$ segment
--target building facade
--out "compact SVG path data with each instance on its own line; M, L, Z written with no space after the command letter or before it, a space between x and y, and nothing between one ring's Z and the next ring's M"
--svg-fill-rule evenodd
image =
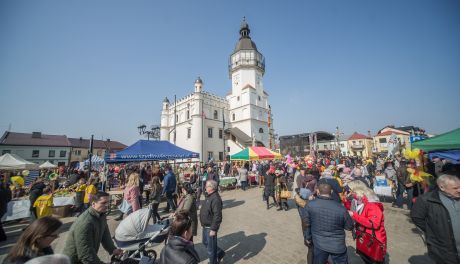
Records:
M29 161L39 164L49 161L54 164L60 166L67 166L74 162L78 162L86 160L89 156L90 140L81 138L68 138L64 135L54 135L42 134L41 132L23 133L11 132L7 131L0 139L0 154L10 153L15 154ZM93 140L93 154L103 157L108 153L124 149L127 146L117 141L105 140Z
M203 80L199 76L194 83L194 92L174 102L170 102L167 97L163 102L161 117L160 136L161 140L167 140L183 148L199 153L201 161L218 160L223 160L228 156L236 153L248 146L255 145L270 147L274 146L273 116L268 102L269 94L264 90L263 79L265 71L265 60L250 37L249 25L243 20L240 29L240 37L229 60L229 76L232 82L231 91L224 97L205 92Z
M368 136L355 132L347 139L349 151L351 156L355 156L367 158L372 156L373 154L373 141L372 137Z
M0 154L10 153L15 154L31 162L39 164L49 161L52 163L60 166L69 164L69 157L71 150L70 143L65 135L52 135L42 134L41 132L23 133L12 132L6 131L0 140Z

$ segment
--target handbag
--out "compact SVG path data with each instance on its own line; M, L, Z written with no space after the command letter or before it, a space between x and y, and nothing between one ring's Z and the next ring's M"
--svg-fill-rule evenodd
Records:
M368 261L368 263L384 263L386 252L386 245L376 239L375 232L372 221L370 221L371 225L372 235L366 232L364 226L363 229L357 228L356 231L356 237L357 241L356 248L356 252Z
M127 200L123 199L123 201L119 207L120 212L125 213L123 214L128 214L132 212L132 206Z
M291 198L292 195L290 191L286 190L281 190L280 197L282 199L287 199Z

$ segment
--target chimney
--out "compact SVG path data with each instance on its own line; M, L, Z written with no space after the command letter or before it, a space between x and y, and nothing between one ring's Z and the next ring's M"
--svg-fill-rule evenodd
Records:
M41 132L32 132L32 138L41 138Z
M81 141L84 139L81 137L78 139Z

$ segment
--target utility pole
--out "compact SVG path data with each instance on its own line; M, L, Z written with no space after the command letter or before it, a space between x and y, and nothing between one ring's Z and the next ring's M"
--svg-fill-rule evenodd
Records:
M91 135L91 137L89 149L89 177L91 177L91 168L92 166L93 146L94 135Z

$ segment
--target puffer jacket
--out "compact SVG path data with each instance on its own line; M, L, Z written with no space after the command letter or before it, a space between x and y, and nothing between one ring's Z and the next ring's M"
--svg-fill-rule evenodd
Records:
M112 240L108 226L105 214L97 212L94 208L90 207L84 213L80 215L72 225L69 233L67 237L66 246L63 253L68 256L73 264L101 264L103 263L99 258L97 254L101 243L105 250L111 254L116 248Z
M318 196L317 198L309 202L306 206L307 215L309 226L306 227L306 231L304 233L305 239L313 241L314 246L324 251L331 253L340 254L346 251L345 234L344 230L351 230L353 226L353 221L344 206L330 197Z
M166 245L162 250L160 254L160 259L159 264L170 264L172 263L177 264L196 264L200 262L199 256L195 250L192 242L186 240L181 237L173 236L174 237L169 237L168 241Z

